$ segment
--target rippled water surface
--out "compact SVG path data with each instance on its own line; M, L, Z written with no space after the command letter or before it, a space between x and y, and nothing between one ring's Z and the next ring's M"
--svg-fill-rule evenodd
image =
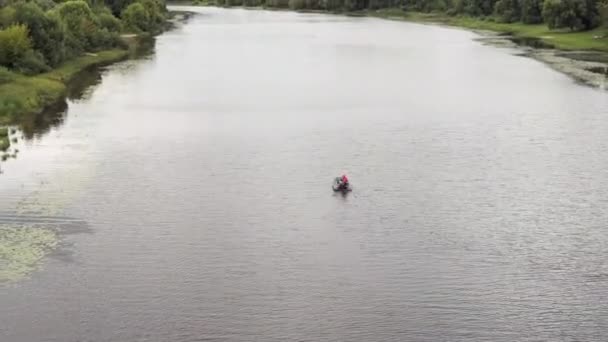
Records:
M0 164L0 224L23 230L23 253L41 246L29 236L38 230L52 249L23 279L0 283L0 340L6 342L145 341L605 341L608 334L608 94L586 87L513 50L484 46L469 31L363 18L243 10L193 9L201 13L182 27L158 37L154 55L105 68L100 77L87 75L84 85L99 83L73 96L65 111L27 124L18 157ZM346 196L334 194L330 186L334 175L347 171L355 190Z

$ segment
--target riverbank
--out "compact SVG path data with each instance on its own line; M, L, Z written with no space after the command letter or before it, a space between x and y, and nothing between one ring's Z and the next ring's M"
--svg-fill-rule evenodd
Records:
M466 28L473 30L480 30L496 32L522 39L521 43L528 43L540 48L554 48L562 50L586 50L608 52L608 26L604 25L589 31L573 32L566 30L551 30L544 24L503 23L464 16L450 16L440 13L425 13L404 11L400 9L393 9L370 10L362 11L360 15L377 17L386 19L411 21L415 22L439 24Z
M136 34L122 34L122 39L125 47L92 53L88 53L66 62L57 68L45 73L29 76L24 75L4 69L0 69L0 134L8 129L2 126L18 124L22 118L40 113L64 100L68 94L69 86L82 72L121 61L140 54L142 49L148 49L152 36L144 33ZM163 31L167 31L188 20L194 13L183 11L171 11L166 21ZM9 135L0 135L0 157L5 158L12 139Z
M41 112L45 108L61 100L66 94L68 83L80 72L86 69L110 64L127 58L129 54L129 49L116 49L87 54L65 63L58 68L46 73L32 76L26 76L15 73L7 74L8 82L0 85L0 124L8 124L16 122L20 116Z
M482 36L477 39L483 43L500 47L519 48L523 50L523 55L539 60L554 69L569 76L579 82L602 89L606 89L608 74L608 27L605 25L589 31L575 32L560 30L549 30L545 24L530 25L519 23L500 23L467 17L454 17L443 14L433 13L406 12L399 9L384 9L375 11L366 11L348 15L376 17L391 20L399 20L429 24L444 25L472 30Z

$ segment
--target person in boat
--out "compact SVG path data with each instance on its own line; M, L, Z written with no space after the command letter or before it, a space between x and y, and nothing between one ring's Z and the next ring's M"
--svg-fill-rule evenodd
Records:
M346 175L344 173L341 178L341 185L345 187L347 187L349 185L349 181Z

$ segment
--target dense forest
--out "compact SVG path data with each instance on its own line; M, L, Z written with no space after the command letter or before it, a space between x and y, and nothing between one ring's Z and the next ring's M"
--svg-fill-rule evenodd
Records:
M608 13L608 0L449 0L213 0L215 5L226 6L261 6L299 10L353 11L368 10L375 10L385 8L400 8L406 11L431 12L440 12L450 15L462 15L498 21L506 23L519 22L526 24L533 24L546 23L550 29L588 30L599 26L603 19L600 13Z
M79 0L61 1L45 0L0 0L0 83L3 83L3 78L10 77L11 71L29 75L36 74L50 70L66 61L89 52L95 52L115 48L125 47L125 43L121 38L121 34L128 32L146 34L153 34L161 30L166 18L167 12L164 0Z

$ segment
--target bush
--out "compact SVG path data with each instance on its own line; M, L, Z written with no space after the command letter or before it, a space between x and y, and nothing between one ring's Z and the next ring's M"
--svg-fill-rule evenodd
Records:
M15 7L15 15L14 19L16 23L22 24L28 27L30 36L32 41L33 48L42 54L41 62L53 65L58 64L63 58L63 48L65 37L65 33L62 28L62 23L55 18L47 17L43 11L35 3L18 3Z
M526 24L537 24L543 22L542 13L542 0L521 0L521 21Z
M65 24L67 33L66 42L69 47L77 52L82 51L90 51L98 47L94 42L94 36L99 27L98 22L87 2L80 0L72 0L58 5L54 10Z
M543 17L547 23L550 29L565 28L572 30L590 29L597 26L599 23L599 16L596 5L595 0L545 0L543 7Z
M42 54L33 50L29 50L25 55L14 63L14 69L23 74L30 75L39 74L37 73L45 72L50 70L49 66L45 63Z
M343 0L320 0L320 5L323 9L331 11L333 10L342 9L343 7Z
M101 27L105 29L110 32L120 32L122 29L122 25L121 21L109 12L105 13L101 13L97 16Z
M13 6L9 6L1 8L0 9L0 28L5 28L9 26L14 23L15 10Z
M495 14L501 22L509 23L519 21L521 16L521 11L520 6L518 0L498 0L495 5L495 11L494 9Z
M600 21L603 23L604 23L608 22L608 3L599 3L598 6L598 12L600 17Z
M0 84L7 83L15 80L17 76L12 72L8 70L8 69L4 67L0 67Z
M97 51L102 50L108 48L116 47L121 45L120 35L116 32L111 32L104 28L103 28L94 32L92 36L92 41L94 45L93 51Z
M149 17L148 13L144 7L141 3L134 3L130 5L122 12L121 17L126 27L131 30L138 32L143 31L147 31L148 27Z
M299 10L305 8L305 0L289 0L289 1L288 5L290 9L295 10Z
M266 6L270 7L279 8L287 8L289 5L289 0L266 0Z
M157 0L137 0L137 2L141 3L144 7L149 17L150 21L149 25L147 32L155 33L159 32L164 24L166 17L166 9L162 3ZM237 0L241 2L242 5L242 0Z
M243 0L243 6L245 6L254 7L263 5L264 1L260 0Z
M485 16L492 15L494 11L495 0L463 0L461 4L456 5L462 7L462 12L457 12L467 14L473 16Z
M25 25L15 24L3 30L0 30L0 65L6 66L10 68L14 67L16 62L25 57L25 56L31 49L32 44L28 34L28 30Z
M133 0L104 0L105 5L107 5L111 11L114 16L119 17L124 10L132 3L135 1Z
M54 1L50 0L35 0L33 3L37 5L38 7L44 11L47 11L53 8L56 4Z

